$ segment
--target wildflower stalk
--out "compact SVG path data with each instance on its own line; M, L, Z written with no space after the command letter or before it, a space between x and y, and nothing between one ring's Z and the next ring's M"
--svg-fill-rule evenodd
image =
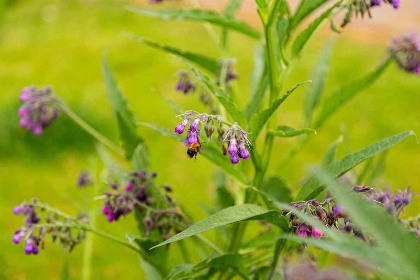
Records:
M125 156L124 150L104 136L95 129L88 124L81 118L75 113L72 111L68 105L61 101L58 101L58 106L62 112L64 112L68 116L88 133L92 136L99 142L123 157Z

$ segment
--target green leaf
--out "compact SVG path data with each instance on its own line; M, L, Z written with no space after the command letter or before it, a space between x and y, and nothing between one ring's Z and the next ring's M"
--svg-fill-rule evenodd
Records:
M225 9L224 14L227 17L233 17L242 4L242 0L230 0L228 4ZM223 48L226 48L228 36L228 31L227 27L222 29L221 40Z
M329 62L332 52L334 40L330 40L329 42L323 50L315 66L312 71L311 78L313 82L312 84L308 86L305 95L304 116L304 120L303 125L306 127L310 126L310 125L314 110L317 108L318 104L323 92L328 70Z
M325 3L329 1L330 0L301 0L299 5L293 17L289 26L289 33L296 28L299 24L304 19L311 13L316 9Z
M268 12L268 6L266 0L255 0L255 1L257 4L258 9L260 12L260 13L262 12L265 16Z
M372 169L372 171L370 176L367 181L369 185L373 184L377 178L379 178L384 172L386 168L386 162L387 152L384 152L379 155L375 165Z
M215 73L220 67L216 60L212 58L199 54L180 50L174 47L169 46L153 42L138 36L133 35L128 33L125 33L128 37L138 42L159 50L161 50L171 54L176 55L185 59L213 73Z
M323 166L322 172L327 172L335 177L339 177L360 163L369 158L377 154L386 150L400 142L407 137L411 135L415 135L414 131L408 131L403 133L395 135L377 142L357 152L347 155L347 156L324 167ZM320 194L324 188L323 184L317 179L317 174L315 174L307 181L305 183L297 196L297 200L307 200L316 198Z
M283 126L278 126L276 130L270 130L267 132L271 135L281 137L293 137L298 136L304 134L316 134L316 131L312 129L307 128L301 129L296 129L288 126L282 125Z
M261 190L263 192L266 194L275 201L283 202L287 202L287 203L292 201L292 194L286 183L284 179L279 177L269 177L264 183Z
M149 166L149 157L147 147L142 143L136 147L132 159L132 169L136 171L147 170Z
M216 189L216 207L217 211L234 205L234 199L232 195L229 191L226 186L227 182L227 178L226 174L219 169L217 169L214 178Z
M191 69L195 74L197 78L203 85L205 87L209 90L209 92L213 94L216 98L222 105L228 113L239 125L242 129L246 129L247 122L244 114L239 110L237 106L226 93L219 88L209 77L197 69L192 66L191 64L187 63Z
M250 134L251 142L255 141L265 125L268 121L270 118L279 107L297 88L306 83L310 82L311 81L306 81L296 85L296 86L280 98L275 100L270 106L270 107L258 113L252 117L250 127L250 132L253 134Z
M130 159L133 154L134 150L137 146L143 140L136 134L136 122L134 116L130 110L129 111L128 105L113 76L108 64L106 57L104 56L102 59L103 73L107 97L112 106L115 115L117 119L121 141L122 141L126 154L127 159Z
M71 278L70 276L69 261L66 259L64 263L63 268L61 270L61 275L60 279L63 280L70 280Z
M218 150L211 145L203 145L199 155L202 155L225 172L242 183L247 184L249 179L236 167L230 163L230 162L227 158L223 156L222 152ZM150 128L158 132L162 135L172 138L176 140L180 143L184 141L183 136L178 134L173 131L163 127L151 124L145 123L141 123L138 125L142 125Z
M343 141L343 137L341 136L335 141L334 141L328 149L323 158L321 164L321 166L325 166L333 162L335 157L336 151L338 144L342 142Z
M161 277L165 277L168 272L168 263L169 253L167 248L162 247L156 250L149 250L159 242L150 238L146 238L140 237L134 235L126 234L126 237L130 243L135 242L144 252L144 254L141 254L144 262L146 262L146 267L151 274L155 274L158 273ZM148 265L152 267L148 267Z
M301 32L295 40L292 47L292 53L293 57L295 57L299 56L303 48L314 33L318 28L324 19L325 19L330 16L330 15L334 8L336 8L343 0L336 2L332 7L328 9L324 12L317 18L311 23L309 24L308 28Z
M269 220L273 220L272 211L257 205L251 204L243 204L241 205L233 206L222 210L209 217L208 218L193 225L187 229L163 242L153 247L154 248L158 247L190 237L203 232L237 222L242 221L254 219L264 220L268 217Z
M249 36L256 39L260 38L259 32L253 28L243 21L231 16L227 16L213 11L208 10L190 9L192 10L180 9L146 9L142 8L128 7L128 11L129 10L133 12L151 17L160 18L166 20L174 19L181 20L191 20L196 21L207 22L215 24L228 29L236 31Z
M316 178L332 192L340 205L345 207L351 221L359 228L363 229L373 236L375 241L380 249L386 253L386 257L399 265L399 275L395 278L404 279L420 279L420 247L420 243L418 239L413 233L408 231L401 226L393 216L388 213L383 209L373 205L360 197L355 195L351 190L346 188L331 178L330 174L322 171L316 173Z
M366 76L359 80L346 86L336 89L333 93L323 104L320 112L314 126L316 129L322 126L336 111L342 107L356 95L356 94L365 89L378 79L391 63L393 59L389 58L384 62L382 63L373 71Z

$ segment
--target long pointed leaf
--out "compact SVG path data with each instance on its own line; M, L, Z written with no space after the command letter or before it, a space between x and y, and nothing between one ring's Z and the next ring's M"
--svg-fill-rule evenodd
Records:
M299 25L302 21L304 19L311 13L316 9L325 3L329 1L330 0L301 0L299 5L290 23L289 28L289 33Z
M316 132L315 130L306 128L302 129L295 129L291 127L282 125L284 126L279 126L274 130L270 130L269 129L268 134L279 137L293 137L298 136L304 134L316 134Z
M249 36L258 40L260 36L259 32L250 26L245 22L234 17L229 17L218 13L213 11L205 10L193 9L189 10L183 9L146 9L142 8L128 7L127 9L133 12L151 17L160 18L166 20L174 19L181 20L189 20L205 22L209 22L220 26L229 29L234 30L241 33Z
M382 140L359 151L349 155L322 168L333 176L338 177L342 175L360 163L369 158L377 154L386 150L400 142L407 137L411 135L415 135L413 131L408 131ZM304 184L297 196L297 200L307 200L315 198L321 193L324 188L323 184L318 180L315 174Z

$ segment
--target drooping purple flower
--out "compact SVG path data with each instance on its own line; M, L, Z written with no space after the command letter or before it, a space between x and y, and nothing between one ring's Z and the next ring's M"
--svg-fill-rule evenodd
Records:
M189 131L194 132L196 132L198 129L198 125L200 121L200 119L198 118L196 119L195 119L191 125L190 124Z
M233 164L237 164L239 161L239 155L237 154L232 154L231 157L231 163Z
M135 181L134 180L130 180L128 184L127 184L125 188L126 192L131 192L133 189L135 185Z
M382 2L382 0L372 0L371 2L371 6L380 6Z
M185 119L181 122L183 123L178 124L175 128L175 132L179 134L182 134L184 132L185 128L188 123L188 119Z
M236 143L236 139L234 138L232 138L229 143L228 149L228 153L231 155L235 155L239 152L238 151Z
M76 186L80 188L93 184L93 182L89 173L85 171L81 171L77 179Z
M312 227L311 234L313 237L318 238L322 237L323 236L322 231L315 227Z
M405 71L420 74L420 38L417 34L413 32L414 33L407 33L393 39L389 47L389 51L399 66Z
M33 131L34 135L39 136L41 135L44 129L50 125L58 118L59 112L56 105L56 100L52 94L51 89L47 87L45 88L36 89L35 87L26 87L21 90L20 101L24 104L19 108L18 113L19 117L21 118L19 124L21 127L25 127L29 130Z
M249 158L250 155L248 150L246 148L244 142L240 142L239 145L239 154L240 158L245 159Z
M216 73L216 81L219 85L220 84L220 80L223 79L223 77L220 77L223 70L224 72L224 80L225 84L228 84L230 81L235 80L239 77L234 69L234 64L236 63L235 59L229 59L225 60L221 59L219 61L220 68Z
M300 237L307 237L308 231L308 226L304 223L303 223L299 226L298 235Z
M398 9L400 5L400 0L389 0L390 4L392 4L392 5L394 9Z
M345 213L345 208L342 206L335 204L332 209L333 209L333 213L335 217L343 218L347 216L346 211Z
M179 74L179 79L175 87L176 90L179 91L184 92L182 93L186 94L191 91L195 91L196 87L195 86L192 82L191 80L190 73L185 71L180 71ZM163 0L159 0L161 1Z
M21 205L17 205L19 206L15 206L13 209L13 213L16 215L18 215L22 213L23 209Z
M34 254L32 255L37 255L38 253L38 241L31 237L27 239L25 247L25 252L27 255Z
M18 244L22 241L21 240L23 237L25 233L25 230L21 229L18 229L15 233L15 234L12 239L13 243Z
M188 131L187 138L186 136L185 142L184 140L186 146L189 146L194 143L200 143L200 139L197 131L193 132L192 131Z

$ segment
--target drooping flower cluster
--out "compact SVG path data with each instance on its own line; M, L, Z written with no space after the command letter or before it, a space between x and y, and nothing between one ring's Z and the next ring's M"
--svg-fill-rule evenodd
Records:
M389 47L389 51L392 56L395 60L399 66L399 67L408 72L417 73L415 74L420 75L420 36L413 32L414 33L407 33L393 39L392 40Z
M225 59L219 59L219 63L220 67L218 71L216 73L216 82L219 86L222 79L223 81L223 76L224 78L224 83L228 86L230 81L238 79L238 76L234 68L234 64L236 63L236 59L229 59L223 60Z
M25 202L13 208L13 213L16 215L24 214L25 218L25 225L17 230L12 239L13 243L18 244L24 239L25 245L25 253L28 255L36 255L39 251L39 247L44 248L44 242L47 235L50 234L54 243L58 239L62 246L70 251L85 238L85 230L81 227L77 226L80 222L87 223L86 218L82 216L78 218L74 218L61 214L61 212L53 210L46 205L39 203L35 198L31 202L27 203ZM41 216L37 211L37 209L45 213L45 223L41 224ZM74 236L75 230L76 230L78 235Z
M388 4L392 5L394 9L398 9L400 5L400 0L356 0L351 2L347 6L347 11L345 15L344 19L341 25L343 27L352 21L353 13L356 18L360 15L363 19L366 13L369 16L367 17L372 18L370 9L374 7L382 6L382 2Z
M187 71L182 70L178 73L179 75L179 79L175 87L176 90L181 92L185 94L189 93L191 91L195 92L194 91L196 90L196 86L193 83L191 79L191 72L187 72Z
M19 108L18 113L20 120L20 127L26 127L28 130L33 131L34 135L39 136L42 134L43 129L49 126L57 119L59 115L59 111L55 105L56 100L53 95L51 88L47 87L38 89L34 87L26 87L22 89L20 97L20 102L24 104Z
M108 222L113 222L133 212L136 212L136 217L141 216L145 235L149 234L152 230L156 229L164 236L168 236L172 230L178 230L177 223L186 223L188 222L184 215L176 207L175 203L169 194L172 190L168 185L162 185L158 186L153 182L157 175L156 173L148 173L144 170L139 172L132 172L128 174L125 186L122 190L116 183L110 184L112 191L104 194L106 200L102 212L107 218Z
M328 227L339 229L347 233L352 233L357 237L363 240L368 240L364 233L357 228L348 218L345 207L334 203L334 199L328 195L322 203L315 199L309 201L291 202L290 206L319 220L325 224ZM361 193L361 196L370 202L381 205L391 214L401 222L399 219L400 214L403 212L405 207L411 203L414 194L410 191L410 187L403 191L399 190L398 194L394 194L387 190L376 190L368 186L361 186L357 185L352 188L357 193ZM305 237L309 236L316 237L322 237L322 232L321 231L304 223L290 211L283 211L283 215L290 215L289 220L292 227L292 232L301 237Z
M224 154L229 153L231 156L231 162L236 165L239 161L239 158L245 159L249 158L250 154L246 146L250 146L251 144L247 136L249 133L244 131L236 124L228 124L231 126L226 130L224 127L224 123L221 116L215 115L209 115L205 113L201 114L194 111L186 111L185 113L178 116L176 116L184 120L175 127L175 132L179 134L183 134L187 125L189 125L184 143L188 147L195 143L200 143L200 124L204 126L205 133L208 140L211 140L212 135L216 130L216 122L218 125L217 134L218 132L218 140L220 141L222 148ZM225 147L224 143L228 143L228 148Z
M76 185L80 188L92 185L93 183L93 181L90 174L86 171L81 171L77 179Z

